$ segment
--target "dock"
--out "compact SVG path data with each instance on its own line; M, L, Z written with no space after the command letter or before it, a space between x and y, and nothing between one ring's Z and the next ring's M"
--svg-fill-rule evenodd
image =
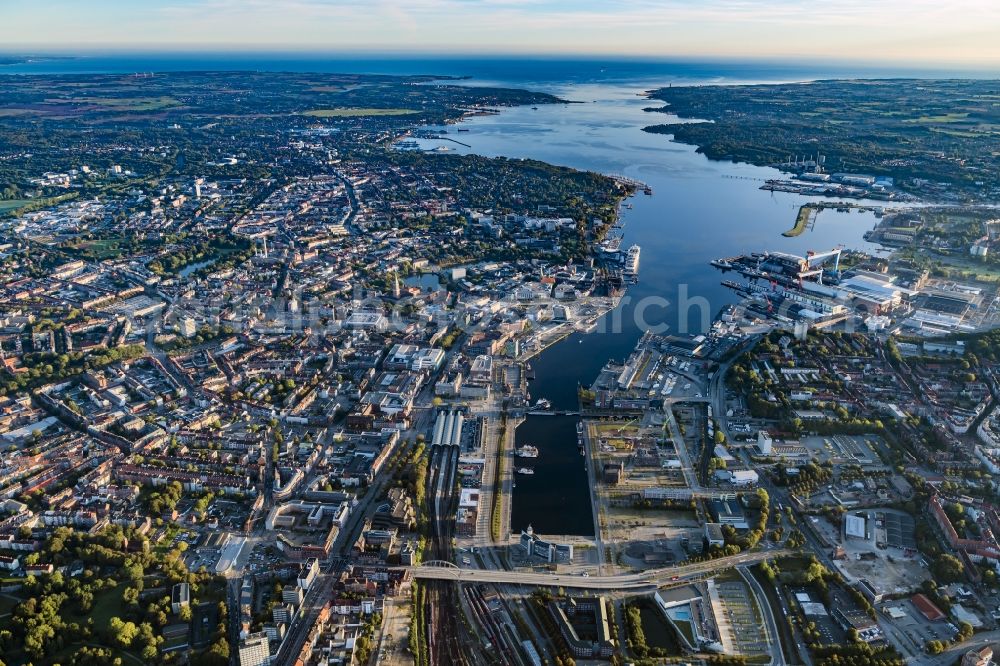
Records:
M652 188L647 184L640 180L621 174L614 173L605 175L614 180L619 184L633 190L647 190L652 191Z
M793 228L782 233L784 237L796 237L800 235L805 231L812 228L819 213L822 207L812 204L805 204L800 207L795 224Z

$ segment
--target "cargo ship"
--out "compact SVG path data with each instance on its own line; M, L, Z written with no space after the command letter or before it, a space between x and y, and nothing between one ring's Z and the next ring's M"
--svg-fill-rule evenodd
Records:
M517 457L528 458L538 458L538 451L537 447L530 445L523 445L516 450Z

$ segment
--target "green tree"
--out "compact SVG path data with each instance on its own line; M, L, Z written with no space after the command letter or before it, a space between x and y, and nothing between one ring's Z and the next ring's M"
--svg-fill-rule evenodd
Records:
M110 620L109 627L109 633L112 641L121 647L126 648L130 648L138 633L138 628L132 621L124 621L118 617L114 617Z
M961 581L964 576L964 567L961 561L956 557L948 553L941 553L934 561L932 565L932 570L938 582L946 584Z

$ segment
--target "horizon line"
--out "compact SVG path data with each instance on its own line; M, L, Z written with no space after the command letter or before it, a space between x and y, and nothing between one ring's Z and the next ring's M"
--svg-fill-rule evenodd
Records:
M7 43L0 46L0 55L27 57L89 57L97 55L120 56L135 55L158 56L234 56L374 58L387 60L420 57L431 59L446 59L466 57L482 59L561 60L571 59L669 63L674 62L737 65L741 63L792 67L801 66L847 66L871 69L890 67L906 70L986 69L1000 65L1000 59L974 60L943 60L939 58L920 61L909 58L890 58L866 59L860 58L778 54L766 55L761 54L749 55L731 54L709 55L692 54L618 53L595 51L519 51L489 50L477 51L464 49L382 48L331 49L318 46L270 45L133 45L20 45ZM995 76L1000 80L1000 71Z

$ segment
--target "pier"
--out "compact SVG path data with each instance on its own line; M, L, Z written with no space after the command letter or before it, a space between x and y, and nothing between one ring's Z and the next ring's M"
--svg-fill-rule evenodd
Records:
M642 190L651 189L649 185L637 179L622 174L618 174L605 174L610 178L614 180L621 185L634 190Z
M795 224L792 229L781 233L786 237L796 237L802 234L805 230L810 229L814 226L816 218L822 208L819 206L811 204L806 204L800 207Z
M457 144L467 148L472 148L471 145L446 136L429 136L428 139L443 140L450 141Z

